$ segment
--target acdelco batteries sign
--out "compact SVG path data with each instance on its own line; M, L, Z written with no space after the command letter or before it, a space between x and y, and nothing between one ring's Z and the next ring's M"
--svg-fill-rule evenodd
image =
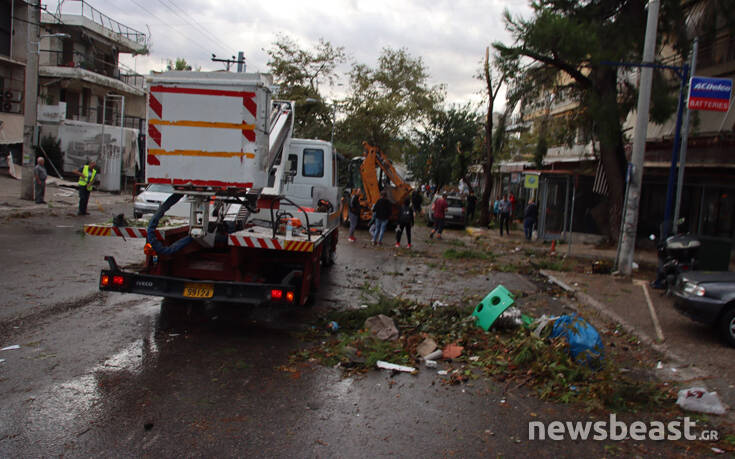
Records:
M719 111L724 112L728 111L732 89L732 80L719 78L697 77L691 77L688 104L689 110L696 110Z

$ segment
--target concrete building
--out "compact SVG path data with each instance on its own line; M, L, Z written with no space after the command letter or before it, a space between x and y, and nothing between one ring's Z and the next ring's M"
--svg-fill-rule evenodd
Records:
M148 36L112 19L83 0L71 2L60 2L56 12L43 12L41 16L42 36L40 41L38 115L42 138L51 137L58 140L64 155L63 169L67 172L75 170L91 157L102 161L100 176L117 174L117 161L121 158L123 176L135 176L135 162L139 162L138 135L145 117L145 78L131 70L121 68L118 59L120 53L143 54L148 52Z
M564 89L564 82L560 81L556 89L524 102L520 119L514 125L533 131L539 130L544 122L549 144L540 172L560 187L554 195L555 201L548 204L560 213L566 212L565 222L573 221L573 231L602 234L606 229L603 220L606 214L607 185L599 161L599 145L582 132L564 128L567 121L573 118L581 106ZM686 220L683 229L704 237L735 239L735 159L731 156L735 146L735 110L731 108L727 113L696 111L691 113L684 186L680 214ZM676 112L663 124L650 123L648 127L638 231L639 238L658 233L665 213L667 186L675 136ZM735 75L735 37L723 18L716 15L711 2L697 0L687 3L689 38L699 37L696 75L734 79ZM522 175L538 168L533 162L533 151L524 151L499 165L498 190L511 190L524 198L530 193L522 185ZM671 65L682 65L681 59L673 59L671 50L663 48L656 60ZM627 136L632 135L638 113L632 111L624 122L623 129ZM638 72L620 70L620 75L637 85ZM567 192L572 184L576 192L576 203L571 211L571 192ZM667 72L671 82L678 87L679 79L671 72ZM629 156L633 139L627 138L626 152Z
M0 163L4 163L7 154L12 153L16 163L20 163L22 151L24 124L24 92L27 55L32 48L29 38L28 22L32 17L32 6L22 0L0 0Z

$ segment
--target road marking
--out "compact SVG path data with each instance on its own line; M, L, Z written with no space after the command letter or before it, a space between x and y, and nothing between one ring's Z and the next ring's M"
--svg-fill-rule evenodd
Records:
M665 340L660 323L654 308L654 306L648 291L648 285L646 281L638 280L634 280L633 283L640 286L643 290L649 309L653 322L657 337L662 343Z

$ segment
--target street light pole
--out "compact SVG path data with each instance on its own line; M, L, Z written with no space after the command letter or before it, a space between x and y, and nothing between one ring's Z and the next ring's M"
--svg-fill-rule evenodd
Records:
M640 193L642 188L643 166L648 125L653 67L645 66L641 70L637 110L637 121L635 127L631 166L622 233L620 236L622 240L618 259L616 263L620 272L625 275L631 275L639 212ZM653 64L655 48L659 8L660 0L650 0L648 6L648 13L643 55L643 64Z
M27 25L26 66L24 92L24 128L22 162L22 174L20 195L21 199L33 200L33 192L35 155L33 150L37 119L37 105L39 62L38 46L34 47L33 43L38 43L40 35L39 25L41 16L40 11L41 6L39 0L32 0L27 3Z

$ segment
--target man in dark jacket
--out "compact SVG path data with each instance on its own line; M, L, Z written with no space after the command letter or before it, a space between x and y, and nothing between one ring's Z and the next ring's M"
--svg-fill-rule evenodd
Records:
M376 230L372 240L373 245L382 244L382 240L389 220L392 209L391 203L388 199L386 190L383 190L380 197L374 206L375 220Z
M407 248L411 249L411 229L414 223L414 212L410 200L406 199L401 208L399 213L398 226L396 229L396 247L400 249L400 243L403 232L406 231L407 243Z
M537 223L538 217L538 208L536 204L533 200L529 200L528 204L525 210L524 217L524 231L526 240L531 240L534 227Z
M411 196L411 201L413 208L415 214L420 214L421 212L421 207L423 200L422 195L419 189L414 189Z
M355 242L354 233L359 222L359 218L361 210L361 207L359 197L359 192L355 192L351 197L349 204L349 221L350 225L348 241Z
M467 219L469 223L474 219L474 215L476 206L477 199L473 191L470 191L467 197L467 202L466 206L467 212Z

